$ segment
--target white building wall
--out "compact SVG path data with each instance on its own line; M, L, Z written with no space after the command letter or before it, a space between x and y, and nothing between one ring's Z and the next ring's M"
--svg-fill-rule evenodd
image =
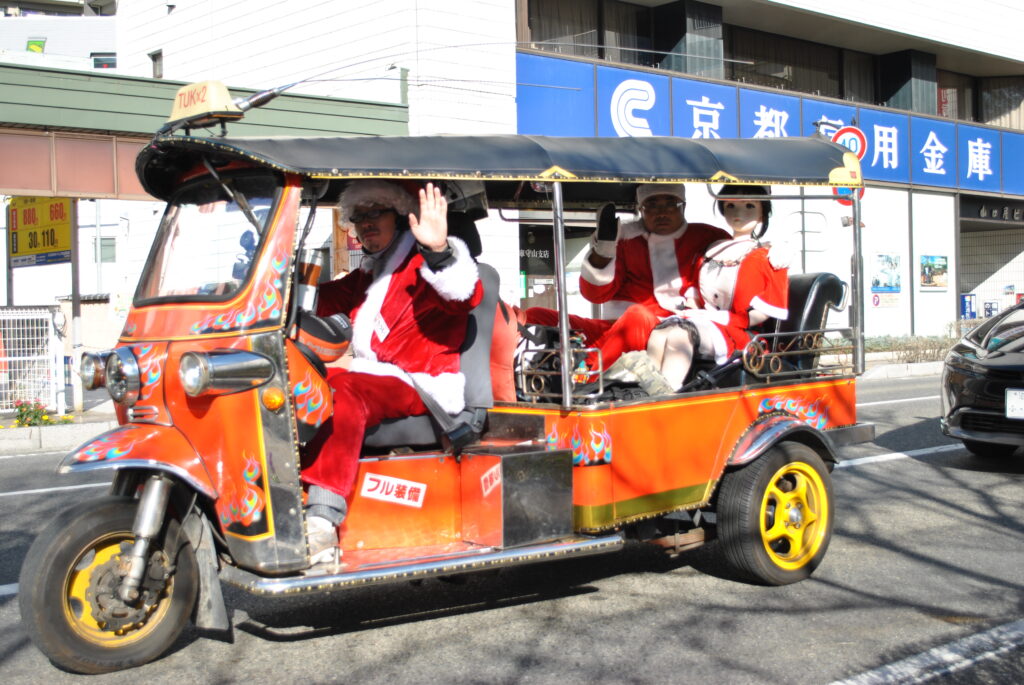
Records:
M832 0L761 0L770 4L784 5L869 26L881 28L898 33L961 47L983 53L1024 61L1024 43L1020 39L1020 31L1024 24L1024 3L1013 0L973 0L969 3L957 0L862 0L838 4Z
M902 336L911 334L911 303L910 290L913 286L910 264L909 205L908 191L885 188L868 187L863 205L863 252L865 283L864 291L865 307L865 335L870 337L883 336ZM877 279L880 286L896 283L888 278L885 267L879 262L878 255L889 255L898 259L898 292L873 292L873 282Z
M291 91L343 98L400 103L402 69L408 70L411 133L417 135L444 133L515 133L515 0L466 0L435 4L422 0L355 0L343 2L324 0L200 0L178 4L169 12L164 1L136 0L118 7L118 72L140 76L152 76L151 52L163 51L163 78L187 81L215 79L236 87L269 88L311 78Z
M914 192L912 196L912 224L914 253L911 266L911 276L915 294L914 311L914 334L919 335L946 335L950 333L958 313L958 298L956 276L959 266L956 262L956 209L954 196L949 194ZM920 256L945 256L948 264L946 288L929 287L922 284Z

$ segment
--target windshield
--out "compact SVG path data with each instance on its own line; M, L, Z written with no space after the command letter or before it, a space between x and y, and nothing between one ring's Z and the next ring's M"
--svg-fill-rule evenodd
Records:
M1001 319L988 331L982 343L982 347L990 352L1001 349L1008 351L1019 349L1024 341L1024 309L1017 308Z
M224 299L234 294L247 279L266 227L279 182L273 174L223 176L224 185L213 179L206 179L184 189L169 206L145 271L136 294L137 301L171 297L178 299Z

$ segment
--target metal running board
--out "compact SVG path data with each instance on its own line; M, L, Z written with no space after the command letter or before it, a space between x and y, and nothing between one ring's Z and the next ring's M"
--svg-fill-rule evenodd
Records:
M223 581L257 595L277 595L318 592L352 587L391 583L435 576L471 572L616 551L623 547L625 538L620 534L599 537L578 537L566 540L505 550L484 549L478 552L468 552L455 556L423 560L411 563L390 565L384 568L356 570L348 573L343 568L335 574L330 567L323 571L318 567L297 576L265 577L231 566L225 566L219 573Z

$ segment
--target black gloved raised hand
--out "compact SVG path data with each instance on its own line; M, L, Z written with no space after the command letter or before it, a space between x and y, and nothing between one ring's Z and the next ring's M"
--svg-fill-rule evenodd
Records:
M597 240L604 241L616 241L618 235L619 221L616 215L616 209L614 204L610 202L602 206L597 213Z
M591 243L591 248L594 253L609 260L614 258L616 251L616 243L618 235L619 222L615 212L615 204L607 203L597 210L597 229L592 236Z

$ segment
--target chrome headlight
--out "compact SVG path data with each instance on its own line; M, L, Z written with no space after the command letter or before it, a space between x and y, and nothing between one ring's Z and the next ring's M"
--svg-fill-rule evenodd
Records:
M207 354L199 352L187 352L180 358L179 375L184 390L190 396L195 397L203 393L209 388L211 379L209 359Z
M119 347L112 352L105 362L105 380L108 391L115 402L121 403L131 406L137 402L141 385L139 367L136 359L128 347Z
M81 360L79 373L82 379L84 389L91 390L99 388L104 386L106 377L105 372L105 366L108 359L113 353L110 350L105 352L95 353L88 352L83 354Z

